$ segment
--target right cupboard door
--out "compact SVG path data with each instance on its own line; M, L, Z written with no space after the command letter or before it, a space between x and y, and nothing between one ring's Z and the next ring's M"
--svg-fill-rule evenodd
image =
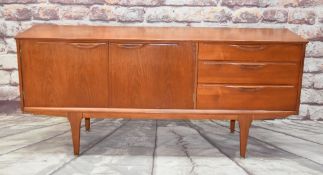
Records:
M110 43L109 48L109 106L115 108L144 108L167 109L187 109L194 108L194 100L193 96L194 92L195 66L194 48L192 43L183 43Z

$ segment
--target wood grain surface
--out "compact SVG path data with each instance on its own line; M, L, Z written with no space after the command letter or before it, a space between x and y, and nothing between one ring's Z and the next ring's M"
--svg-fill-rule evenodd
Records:
M108 91L108 77L107 72L108 68L107 51L107 43L84 43L56 42L23 41L21 46L22 52L22 71L24 103L25 106L59 107L108 107Z
M203 60L211 60L236 61L259 62L269 61L282 62L299 62L303 57L302 44L266 44L262 43L252 44L238 44L232 43L228 44L216 43L199 43L199 54L198 59Z
M44 39L75 40L120 40L143 41L202 41L225 42L266 42L295 43L305 43L308 41L286 29L273 29L269 28L263 29L233 28L212 28L178 27L134 27L118 26L114 27L100 26L89 26L53 25L43 24L41 25L35 25L30 29L17 35L16 38L23 39Z
M231 110L229 109L240 110L257 110L255 109L264 110L295 110L296 106L297 90L294 86L253 86L246 85L242 86L238 85L199 85L197 91L197 109L224 109Z
M109 106L115 108L162 108L193 109L194 100L193 98L194 90L195 60L192 43L111 43L109 49L109 83L110 85L109 90L110 102Z
M298 82L298 78L299 64L295 63L276 63L258 62L254 63L246 62L230 62L208 61L199 61L198 80L199 83L220 83L243 84L289 84L296 85Z

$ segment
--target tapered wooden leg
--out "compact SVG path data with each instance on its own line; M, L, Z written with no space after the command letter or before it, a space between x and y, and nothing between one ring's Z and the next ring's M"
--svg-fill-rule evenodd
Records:
M86 131L89 131L90 129L90 118L85 118L85 125Z
M235 120L230 120L230 132L233 133L234 133L235 129Z
M67 117L70 123L71 128L72 136L74 151L74 155L79 155L80 145L80 130L82 118L83 118L82 113L74 112L70 113L68 113Z
M238 120L239 120L240 134L240 156L244 158L246 157L247 143L248 143L249 129L251 125L252 121L252 117L250 116L240 116Z

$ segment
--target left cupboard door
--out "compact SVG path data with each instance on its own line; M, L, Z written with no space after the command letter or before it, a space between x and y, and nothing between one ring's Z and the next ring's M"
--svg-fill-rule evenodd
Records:
M24 40L20 42L21 54L21 64L24 104L25 107L108 107L108 44L103 42L102 43L80 42L61 42L57 41L49 42L29 40Z

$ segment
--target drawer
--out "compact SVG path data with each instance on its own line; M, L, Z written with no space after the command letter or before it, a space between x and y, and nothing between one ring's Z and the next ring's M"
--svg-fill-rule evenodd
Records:
M197 94L197 109L217 109L252 110L290 110L292 111L296 109L297 89L293 86L246 86L224 85L198 85Z
M199 61L198 74L198 83L221 83L254 84L295 84L298 82L299 68L298 64L294 63L248 63L230 62L208 61Z
M230 44L208 43L199 43L199 51L198 58L201 60L231 60L254 61L277 61L292 62L296 62L300 60L303 56L303 46L299 44Z

